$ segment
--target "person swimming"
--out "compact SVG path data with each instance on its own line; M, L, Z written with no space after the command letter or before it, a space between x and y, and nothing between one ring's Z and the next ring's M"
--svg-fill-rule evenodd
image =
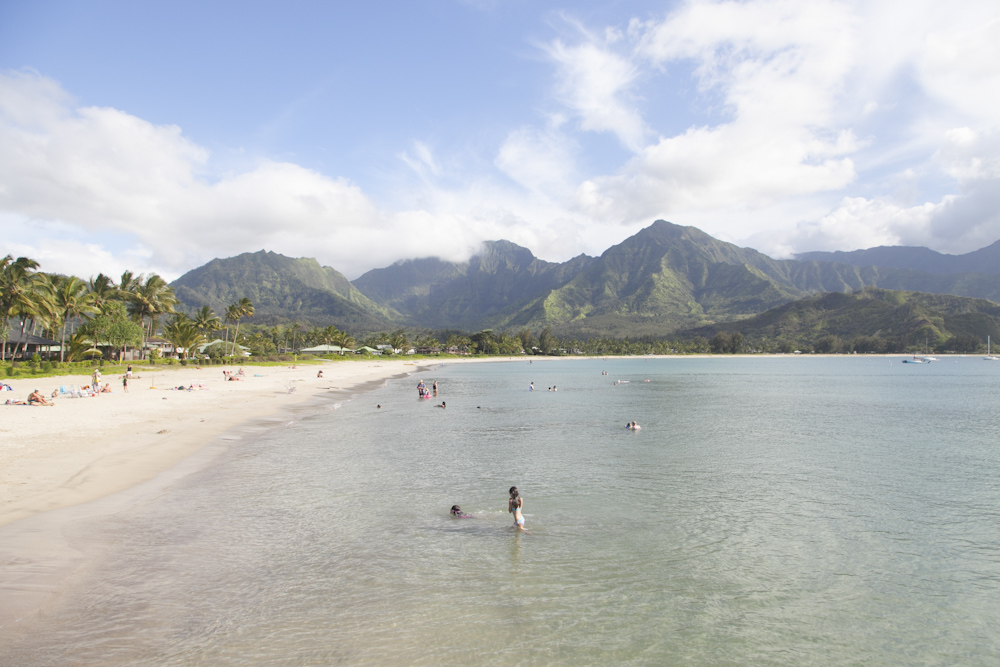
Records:
M437 405L433 407L442 408L446 408L446 402L444 401L442 401L442 403L438 405Z
M465 519L466 518L476 518L469 514L463 512L459 505L453 505L451 508L450 513L453 517Z
M520 530L524 531L524 520L522 512L523 506L523 499L519 496L519 492L516 486L512 486L509 491L510 496L509 503L509 512L514 514L515 526Z

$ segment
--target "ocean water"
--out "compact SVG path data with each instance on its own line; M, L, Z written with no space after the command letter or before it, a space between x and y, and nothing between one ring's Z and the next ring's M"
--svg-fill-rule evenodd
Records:
M0 663L23 665L717 665L1000 665L1000 453L998 423L1000 365L966 357L914 366L879 357L845 358L619 359L493 363L434 367L349 398L332 398L255 432L236 434L206 466L113 515L78 521L65 529L69 542L94 559L57 605L0 652ZM509 486L521 489L528 533L516 532L506 508ZM419 400L414 386L419 378L440 383L437 399ZM447 510L456 502L475 519L452 519ZM633 419L642 430L623 429Z

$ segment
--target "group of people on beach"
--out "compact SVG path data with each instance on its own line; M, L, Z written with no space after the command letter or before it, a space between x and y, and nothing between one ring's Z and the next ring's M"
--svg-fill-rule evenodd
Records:
M222 371L224 376L224 381L241 381L245 378L245 373L243 369L239 368L238 372L233 372L225 370Z
M522 511L523 507L523 501L516 486L512 486L509 490L508 512L513 514L514 522L514 526L521 531L525 531L524 524L524 519ZM458 504L451 506L450 515L455 518L465 519L476 518L472 515L465 513Z
M37 388L28 396L27 401L22 401L9 399L4 403L7 405L25 405L54 406L54 403L48 401L42 393Z

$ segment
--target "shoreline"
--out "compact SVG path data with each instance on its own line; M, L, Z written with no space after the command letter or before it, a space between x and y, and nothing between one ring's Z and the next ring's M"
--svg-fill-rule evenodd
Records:
M341 399L354 401L389 382L441 364L382 360L292 367L245 367L245 380L224 382L217 366L215 381L202 379L207 388L184 391L164 387L192 385L192 371L206 376L205 369L172 369L136 378L137 385L153 379L154 386L122 392L119 376L102 380L118 381L119 392L88 398L56 398L54 407L0 405L6 411L0 439L0 592L0 626L11 640L71 589L73 580L100 556L89 548L82 551L68 535L76 522L111 515L139 502L150 500L176 481L209 465L219 456L246 441ZM80 382L80 375L9 381L16 391L0 393L0 404L10 395L19 400L37 387L49 398L47 386ZM323 369L324 378L315 377Z
M169 469L194 454L226 432L258 418L271 416L286 408L303 405L329 392L347 392L434 365L394 360L336 362L298 367L246 366L242 381L224 381L220 366L149 371L141 368L124 393L120 375L103 377L114 388L112 393L87 398L49 397L53 390L81 383L81 375L7 380L14 392L0 392L0 409L3 415L0 427L0 528L41 513L86 503L136 486ZM24 400L33 389L39 389L55 406L2 405L7 399ZM177 390L194 385L194 390ZM325 377L316 378L320 369Z
M101 381L111 383L114 392L91 398L56 397L54 407L2 405L7 399L22 400L36 387L48 398L52 390L86 381L82 375L6 380L15 391L0 394L0 527L37 514L87 502L134 487L183 461L229 430L256 418L271 415L286 407L303 404L326 392L345 391L442 364L535 362L535 357L510 357L423 359L414 362L401 359L335 361L299 367L246 365L244 381L224 382L221 371L232 367L141 369L124 394L120 375L107 376ZM605 361L645 359L741 358L900 357L911 355L775 355L671 355L538 357L539 363L592 359ZM192 392L170 387L202 385ZM316 378L319 369L325 377Z

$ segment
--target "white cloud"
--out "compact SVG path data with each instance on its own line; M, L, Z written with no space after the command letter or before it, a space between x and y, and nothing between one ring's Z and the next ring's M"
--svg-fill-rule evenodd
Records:
M7 252L22 252L43 261L45 270L70 272L85 276L122 270L157 271L170 279L215 257L264 248L291 255L315 257L351 276L414 253L461 255L483 239L462 231L466 221L459 215L393 214L380 211L358 186L344 179L333 179L298 165L262 160L249 171L226 174L213 181L199 176L209 154L186 138L177 126L157 126L118 110L92 107L72 108L71 99L55 82L33 73L0 74L0 219L5 224ZM439 169L427 146L416 143L417 162L432 177Z
M498 152L494 163L501 171L528 191L540 196L559 199L570 195L575 185L575 148L565 134L555 128L540 130L524 126L510 133Z
M815 249L847 249L897 243L928 245L942 251L964 252L1000 239L1000 36L996 3L970 0L960 10L926 0L911 3L762 0L716 2L691 0L662 16L591 28L566 20L572 31L541 46L553 73L551 96L538 102L538 123L515 119L484 157L480 143L413 140L396 154L400 168L392 211L372 199L357 182L265 158L232 173L209 174L209 153L172 125L156 125L116 109L78 105L59 84L34 72L0 73L0 217L8 245L42 260L44 268L79 273L156 270L171 278L212 258L265 248L290 255L315 257L352 277L401 258L432 255L461 260L484 239L507 238L552 261L602 250L657 218L698 226L713 235L781 255Z
M577 114L581 128L586 131L614 133L624 146L634 151L641 149L647 132L643 121L631 98L633 86L638 75L637 65L607 47L619 41L622 34L610 29L602 41L588 35L586 41L570 46L558 39L546 46L545 51L558 67L557 96Z
M407 152L401 153L399 157L415 172L425 178L437 176L441 173L441 169L437 163L432 151L425 143L419 141L415 141L413 147L416 156L412 156Z
M867 243L922 242L944 249L963 252L1000 238L1000 225L990 209L1000 177L1000 146L988 138L1000 132L995 109L1000 101L1000 22L994 3L973 2L959 12L936 3L918 1L903 11L893 2L852 3L828 0L806 3L785 0L723 1L692 0L656 20L631 20L626 38L600 40L584 30L581 44L549 49L564 84L586 67L554 54L614 51L624 72L620 86L596 88L613 91L609 99L636 88L636 81L657 85L656 73L688 74L699 96L687 99L696 118L705 120L645 143L624 166L589 178L578 186L574 210L587 217L630 225L660 217L684 224L696 224L721 238L745 239L786 254L817 246L855 248ZM656 130L650 109L632 125ZM898 202L903 181L910 204ZM584 106L568 95L567 105L578 110Z

